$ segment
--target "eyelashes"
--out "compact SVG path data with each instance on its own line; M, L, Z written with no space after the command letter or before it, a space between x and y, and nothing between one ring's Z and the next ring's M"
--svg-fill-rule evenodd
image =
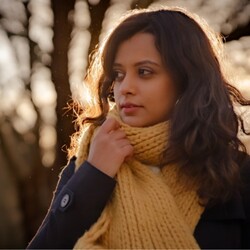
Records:
M114 70L113 73L113 81L118 82L123 80L125 76L125 73L119 70Z
M137 71L137 75L141 78L147 78L153 75L154 73L155 72L151 69L145 68L138 68ZM126 74L127 73L121 70L115 70L114 68L113 73L113 81L116 82L120 82L125 78Z
M154 73L153 72L153 71L148 69L142 68L140 69L138 69L138 71L139 75L144 76L148 76Z

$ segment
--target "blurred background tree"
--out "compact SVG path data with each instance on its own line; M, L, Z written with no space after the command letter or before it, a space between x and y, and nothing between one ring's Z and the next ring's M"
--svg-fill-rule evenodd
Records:
M83 80L89 61L89 55L94 50L96 45L115 24L121 15L127 10L137 8L144 8L155 5L176 5L184 7L202 16L217 31L225 36L226 51L233 68L233 73L236 85L246 97L250 99L250 2L245 0L126 0L15 0L0 0L0 201L0 248L24 248L32 238L46 213L57 181L58 175L62 168L67 162L66 150L70 143L70 136L74 131L72 112L65 112L65 108L72 99L80 101L88 97L83 85ZM249 110L245 109L239 110L249 117ZM249 148L249 138L241 137Z

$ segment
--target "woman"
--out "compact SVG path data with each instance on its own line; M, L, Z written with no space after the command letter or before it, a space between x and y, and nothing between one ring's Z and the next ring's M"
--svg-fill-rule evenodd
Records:
M179 8L155 10L142 10L130 13L111 33L104 46L99 48L88 73L87 81L96 95L95 104L79 116L80 131L74 138L70 154L75 155L63 171L50 209L43 223L28 248L150 248L250 248L250 159L243 144L237 137L239 127L246 133L242 119L233 109L233 104L250 105L229 82L223 71L220 39L199 19Z

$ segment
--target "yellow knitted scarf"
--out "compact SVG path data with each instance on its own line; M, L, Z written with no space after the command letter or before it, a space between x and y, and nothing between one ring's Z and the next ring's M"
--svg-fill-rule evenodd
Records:
M160 166L162 154L166 147L166 141L168 130L168 123L161 123L150 127L140 128L130 127L122 122L114 110L108 115L116 117L134 148L134 157L128 162L124 162L116 176L117 183L112 197L106 206L100 217L97 221L77 242L73 249L186 249L198 249L199 247L193 235L196 226L204 209L199 203L198 195L196 194L197 186L194 181L187 180L184 176L177 175L177 166L173 165L162 166L159 173L153 172L149 166ZM79 152L76 164L77 168L87 158L89 145L93 134L93 127L89 127L85 132L80 142Z

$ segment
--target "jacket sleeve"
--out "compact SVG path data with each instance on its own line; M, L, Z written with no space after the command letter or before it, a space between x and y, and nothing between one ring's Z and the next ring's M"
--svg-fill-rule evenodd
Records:
M250 249L250 156L249 156L247 161L245 165L244 163L242 174L243 185L242 188L243 190L242 195L245 211L246 217L246 221L243 227L243 248L246 249Z
M116 181L99 170L86 161L82 164L78 170L74 174L75 164L75 159L74 157L63 171L61 175L49 210L46 217L43 222L38 231L26 249L59 249L57 248L65 249L70 248L72 249L78 238L82 236L99 217L111 195L115 186Z

